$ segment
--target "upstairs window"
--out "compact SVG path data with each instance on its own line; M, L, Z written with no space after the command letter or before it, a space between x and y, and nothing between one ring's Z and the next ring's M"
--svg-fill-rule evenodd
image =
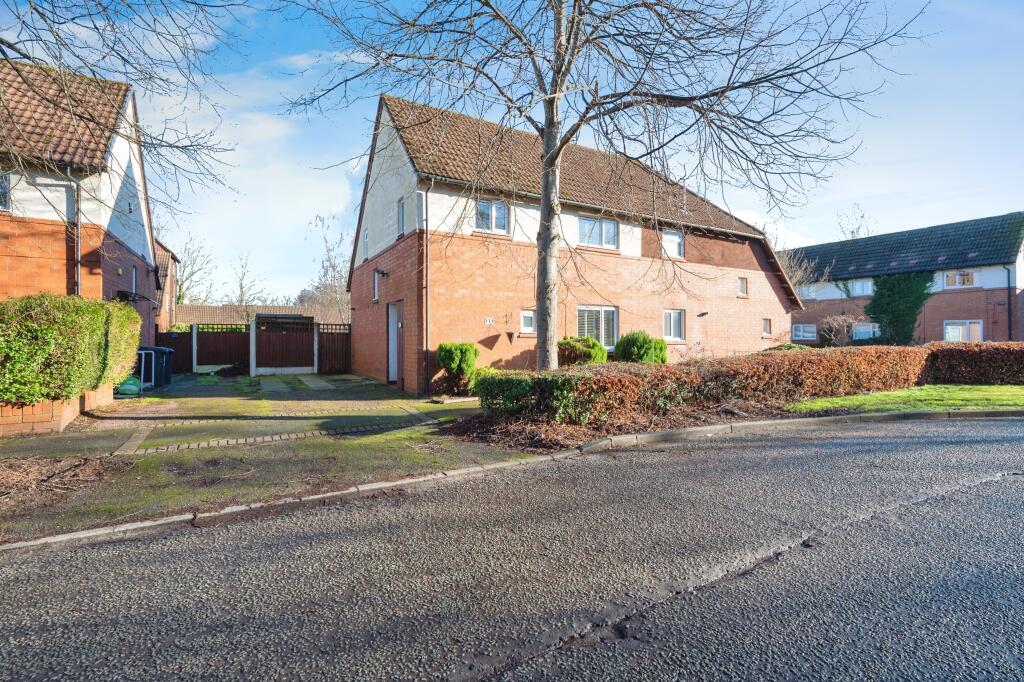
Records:
M616 307L592 306L580 306L578 310L578 336L590 336L598 340L606 349L612 349L618 339L618 312Z
M9 172L0 172L0 211L11 212L11 177Z
M861 280L854 280L850 282L850 296L871 296L874 292L873 280L869 279L863 279Z
M685 339L685 312L680 309L670 310L663 310L663 324L664 328L663 333L664 337L669 340L678 340L680 341Z
M362 236L362 240L363 260L367 260L369 255L369 231L364 228Z
M738 277L738 295L742 297L748 296L749 288L749 283L747 277Z
M426 193L422 191L417 191L415 195L416 197L416 229L420 230L424 229L426 216Z
M137 266L133 265L131 273L131 291L133 294L137 293Z
M813 284L806 285L802 285L797 288L798 295L801 299L810 300L814 300L817 295L817 286Z
M975 286L975 273L972 271L961 271L955 272L947 273L945 277L945 286L948 288L958 288L971 287Z
M397 235L401 236L405 234L405 208L404 199L399 199L397 202Z
M477 205L475 230L479 231L504 234L509 234L509 212L507 203L487 200L478 200Z
M683 258L685 254L685 248L683 232L680 230L666 230L662 231L662 246L664 254L670 258Z
M612 249L617 249L619 244L619 223L614 220L581 217L578 219L579 225L579 244Z

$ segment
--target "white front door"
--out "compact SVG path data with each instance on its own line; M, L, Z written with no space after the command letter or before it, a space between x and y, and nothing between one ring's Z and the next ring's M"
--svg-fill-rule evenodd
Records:
M397 382L399 378L399 349L400 329L401 321L399 304L395 303L391 303L387 305L388 343L388 363L387 378L389 382Z

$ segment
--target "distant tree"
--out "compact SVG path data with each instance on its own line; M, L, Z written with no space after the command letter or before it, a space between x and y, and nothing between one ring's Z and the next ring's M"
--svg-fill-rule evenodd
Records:
M369 92L390 92L448 109L471 110L499 119L502 127L527 129L537 134L540 175L529 184L541 188L536 272L537 362L540 369L557 368L560 254L564 249L560 196L562 159L567 146L586 132L598 147L647 163L666 176L673 177L673 157L688 160L687 175L699 184L733 183L758 190L773 208L792 202L808 184L824 179L832 163L848 156L852 148L834 128L843 108L861 107L875 88L846 76L858 64L880 67L884 51L908 37L910 20L893 23L868 0L492 0L290 0L324 25L341 59L332 61L319 86L293 103L300 109L345 107Z
M776 254L779 265L793 286L797 288L818 282L827 280L830 273L830 268L826 267L821 272L817 272L817 262L807 259L799 249L786 249L784 244L780 240L779 230L767 224L760 227Z
M318 215L311 226L321 241L324 250L320 262L320 268L315 278L296 297L296 304L332 308L337 310L342 319L348 319L350 312L349 293L347 289L347 281L352 243L352 233L333 229L331 219Z
M865 307L865 313L880 326L881 337L883 341L899 345L907 345L912 342L917 320L925 302L930 297L933 280L933 274L929 272L923 272L881 276L875 278L874 295Z
M229 293L223 302L228 305L232 305L237 308L241 317L248 323L255 317L254 306L268 304L268 293L260 286L260 280L254 272L250 264L249 253L244 253L239 255L233 270L233 277L227 285Z
M193 234L189 232L179 248L173 249L179 260L177 268L177 292L176 303L210 303L214 297L214 288L213 277L217 269L213 257L202 240Z
M859 203L853 203L849 212L837 212L837 219L840 233L844 239L856 239L874 235L874 223L867 215Z

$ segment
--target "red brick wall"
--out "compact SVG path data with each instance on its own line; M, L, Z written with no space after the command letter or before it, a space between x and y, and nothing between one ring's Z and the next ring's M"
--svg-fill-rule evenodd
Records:
M563 254L559 335L575 335L577 305L618 305L620 335L640 328L661 337L663 309L685 309L687 341L669 346L671 362L697 354L721 355L755 351L789 338L790 303L778 278L771 274L766 253L758 243L709 239L705 250L688 241L686 262L669 263L660 258L630 257L594 249L581 249ZM531 245L496 236L432 234L429 258L429 348L447 341L473 341L481 350L479 365L507 368L529 368L535 364L535 336L520 333L520 310L535 308L536 249ZM422 339L412 324L421 317L422 234L415 232L354 270L352 285L353 372L382 380L386 374L386 302L401 299L405 302L405 389L424 391ZM370 303L374 267L390 273L382 282L380 304ZM749 278L749 296L738 297L738 276ZM773 335L762 337L762 318L772 318ZM431 360L430 376L436 377L436 367Z
M1009 339L1008 328L1007 293L1005 289L976 289L938 292L932 295L926 302L918 319L914 336L915 342L922 343L943 340L943 322L949 320L980 319L984 321L983 332L985 340L1004 341ZM822 301L805 301L806 310L793 313L793 323L816 323L821 328L821 321L830 315L845 314L864 316L864 307L870 299L866 297L856 297L849 299ZM1013 302L1013 340L1024 340L1024 329L1022 325L1021 307L1024 303L1024 297L1018 293Z
M71 294L75 292L74 242L65 223L58 221L23 218L0 214L0 300L38 293ZM86 298L113 299L118 290L130 290L132 264L137 268L137 293L156 300L154 271L151 266L98 226L87 225L82 227L81 270L81 295ZM141 345L153 344L154 312L152 303L140 300L134 307L143 319Z
M76 417L81 413L109 403L113 401L112 387L106 386L94 391L90 391L77 399L62 401L46 401L32 405L25 406L0 404L0 437L57 432L61 431Z

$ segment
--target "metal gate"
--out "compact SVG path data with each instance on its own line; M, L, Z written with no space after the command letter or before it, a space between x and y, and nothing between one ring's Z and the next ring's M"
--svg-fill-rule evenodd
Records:
M351 369L350 355L351 349L351 339L350 326L346 324L320 324L318 340L318 372L322 374L341 374L350 373Z
M312 318L304 318L288 319L279 317L263 318L256 316L256 368L306 368L309 373L315 372L314 361L314 324Z

